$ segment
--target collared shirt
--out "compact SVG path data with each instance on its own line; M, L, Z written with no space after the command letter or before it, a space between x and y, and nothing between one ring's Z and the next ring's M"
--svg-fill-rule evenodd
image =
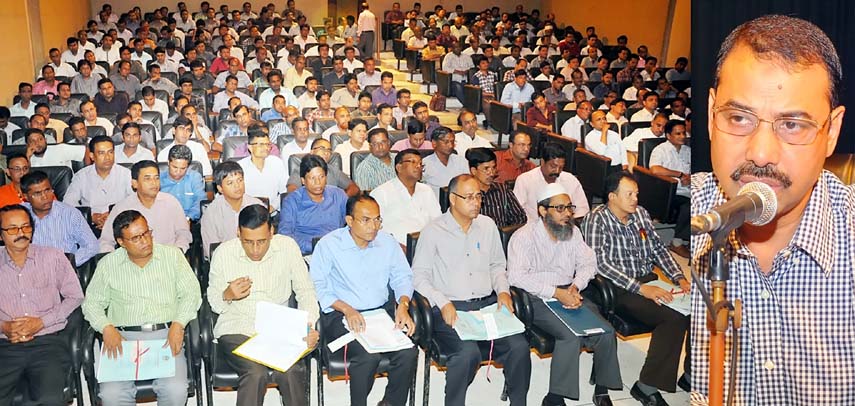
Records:
M495 85L498 80L498 75L496 72L490 71L483 72L479 70L473 74L473 84L481 87L482 93L487 96L495 97Z
M547 104L547 113L545 116L541 110L534 106L529 108L526 113L526 117L527 125L532 126L539 124L548 125L551 129L555 114L555 108L552 104Z
M296 140L292 140L286 144L280 152L280 157L283 162L286 166L291 155L296 154L305 154L311 152L311 142L306 142L305 146L301 149L296 142Z
M52 113L67 113L71 114L75 116L80 116L79 107L81 103L78 99L68 99L64 105L58 96L50 102L50 108Z
M303 253L312 253L312 239L325 236L329 232L344 226L345 208L348 198L342 189L334 186L326 186L323 192L323 199L320 203L313 201L305 187L300 188L286 196L281 209L277 234L288 236L294 239Z
M671 142L666 141L655 147L651 153L649 160L649 167L657 166L661 166L667 169L687 174L691 173L691 148L687 145L682 145L679 151ZM687 197L690 197L689 185L684 186L678 182L677 189L677 194Z
M362 146L358 149L354 147L352 143L348 141L340 144L335 148L334 152L339 154L341 158L342 165L342 169L345 174L349 176L353 176L356 174L352 174L350 170L351 154L357 151L369 151L369 145L367 141L363 142Z
M186 252L192 240L188 222L184 214L183 208L176 198L167 193L159 192L151 208L145 207L139 199L137 194L132 194L114 206L104 224L100 238L101 252L110 252L115 249L116 241L113 234L112 224L117 215L127 210L135 210L140 212L146 219L150 228L153 232L154 242L161 244L175 246Z
M57 87L60 82L58 80L54 80L53 84L49 84L46 80L41 80L34 84L32 90L34 95L45 95L51 93L54 95L58 94Z
M677 71L676 69L672 68L667 71L665 75L666 79L670 82L681 80L691 80L691 74L689 71L685 70L682 72Z
M433 150L432 144L428 141L424 141L420 146L416 147L411 145L408 138L404 138L396 142L391 148L392 151L401 151L412 148L412 149ZM372 128L380 128L378 123L378 125ZM390 130L391 126L386 130L393 131L395 130Z
M652 121L655 116L656 112L650 112L646 109L641 109L632 115L629 122L647 122Z
M619 127L628 122L628 120L623 116L622 115L617 118L613 117L615 116L609 112L606 116L608 124L609 123L616 123ZM637 150L637 145L636 148Z
M154 99L153 106L149 106L145 100L140 101L141 106L143 112L150 111L157 112L161 114L162 118L162 122L167 122L169 115L169 107L165 101L158 99ZM161 128L155 127L155 129L159 132Z
M37 245L57 248L66 253L74 254L76 266L83 264L99 252L99 243L81 212L74 207L59 201L53 201L51 209L44 218L39 218L33 211L29 203L22 204L33 214L35 222L32 242Z
M407 129L402 127L404 117L409 117L414 116L413 109L408 105L406 110L401 109L399 105L395 104L392 111L394 117L399 128L400 129L405 130ZM429 138L431 135L426 133L426 137Z
M246 88L252 85L252 80L246 71L239 71L234 75L238 80L238 87ZM226 78L232 74L227 70L219 73L216 78L213 85L219 88L224 88L226 83Z
M265 158L262 170L258 168L252 161L252 157L248 156L238 161L244 172L246 193L252 196L268 198L270 206L277 212L280 206L280 201L279 194L286 192L287 188L286 182L287 171L283 161L279 158L271 155Z
M151 86L155 90L162 90L167 92L170 97L180 88L174 83L168 79L160 77L156 82L149 78L141 83L143 87L147 86ZM193 104L197 106L201 106L201 104ZM190 95L194 98L196 96Z
M383 220L382 230L393 235L399 244L406 244L407 234L420 231L432 220L440 216L441 212L437 196L429 186L422 183L416 183L412 196L398 177L394 178L372 190L371 195L377 200Z
M659 138L652 131L649 127L645 128L639 128L635 130L628 136L622 140L622 144L623 144L626 151L633 152L638 152L638 147L639 141L646 139Z
M182 206L185 216L192 220L197 220L201 217L200 208L200 202L208 197L205 191L204 181L201 174L189 168L184 176L178 180L173 179L167 171L161 172L160 177L160 182L161 192L167 193L175 197Z
M451 52L446 55L442 62L442 70L452 73L452 80L461 83L466 83L468 79L467 74L458 74L453 71L467 71L471 68L475 67L470 56L464 55L459 56Z
M413 263L414 288L427 298L433 306L441 308L451 300L466 300L509 291L509 286L506 275L506 262L498 230L493 220L488 217L480 215L471 222L468 232L464 231L449 211L431 222L421 232Z
M184 326L196 317L201 301L200 286L195 274L181 251L175 247L154 243L152 249L152 256L148 263L141 268L129 259L126 249L120 248L100 259L88 288L82 307L84 317L96 331L102 332L108 324L116 327L163 323L175 321Z
M217 194L213 201L207 207L200 220L202 243L203 252L206 258L210 258L210 248L211 244L226 241L237 237L239 210L235 211L221 194ZM244 195L241 202L240 209L256 204L265 205L262 201L249 195Z
M550 236L542 219L527 224L516 231L511 238L508 247L508 277L509 283L543 299L553 298L556 287L572 284L580 291L584 290L597 273L597 263L595 253L583 240L580 230L574 226L572 234L569 239L556 241Z
M305 80L313 75L313 72L308 68L303 69L302 73L298 73L294 67L291 67L286 70L284 75L283 86L287 87L292 89L297 86L301 86L305 85Z
M816 404L843 405L855 404L855 354L851 333L855 328L853 291L855 258L852 241L855 236L855 187L843 184L831 172L823 171L818 177L794 235L785 248L777 253L767 275L760 269L756 257L735 231L730 234L725 245L725 260L730 269L730 279L727 283L726 300L742 300L742 326L739 330L739 351L734 399L736 405L811 405ZM706 403L709 362L709 336L705 317L692 317L692 400ZM697 173L692 176L692 215L702 214L727 201L713 173ZM707 234L692 237L692 261L700 275L707 275L713 242ZM705 316L707 310L696 287L692 297L692 313ZM732 330L725 332L725 344L729 349L733 340ZM723 374L730 377L732 365L726 363ZM705 278L692 284L703 283L710 292L709 281Z
M550 87L544 90L543 93L546 98L548 103L554 106L560 101L566 101L568 100L565 94L561 90L557 90L550 86Z
M363 63L359 60L355 58L352 62L346 58L345 58L343 62L343 66L345 71L349 73L353 73L355 69L364 67ZM379 74L378 77L379 79Z
M377 88L372 91L372 102L374 106L378 106L385 103L391 106L396 106L396 102L397 92L393 86L388 92L384 92L382 86Z
M271 238L268 250L260 261L253 261L247 256L240 239L233 239L222 244L215 252L211 262L207 292L207 297L213 311L219 314L214 330L214 337L230 334L238 334L251 336L256 333L255 327L256 305L261 302L286 305L293 292L296 296L299 309L308 312L308 323L313 325L320 315L313 284L299 249L293 239L280 235L275 235ZM240 300L227 302L222 299L223 292L228 288L229 282L242 277L249 277L252 281L252 288L248 296ZM291 326L296 329L304 326Z
M469 168L468 161L458 154L453 154L449 155L447 165L441 162L436 154L432 154L423 159L424 168L422 181L432 187L435 194L439 195L439 189L448 185L451 179L460 174L469 174Z
M539 218L537 208L538 197L540 193L548 184L543 175L541 168L537 167L517 177L514 188L514 193L520 203L524 208L529 222L534 222ZM570 194L572 204L576 206L574 213L574 218L580 218L585 216L590 210L587 198L583 189L580 183L575 176L570 173L562 171L556 181Z
M68 316L83 302L84 295L74 269L60 250L31 244L28 249L24 267L18 267L5 249L0 250L0 286L4 286L0 291L0 323L8 322L15 318L29 316L41 318L44 326L35 336L40 336L57 332L65 328ZM1 331L0 337L8 339Z
M15 204L19 204L23 202L23 197L15 188L14 184L9 183L0 187L0 207Z
M36 103L31 100L26 108L22 106L21 102L16 103L12 106L9 109L12 117L20 116L21 117L26 117L28 118L35 114L35 107Z
M197 141L189 139L185 145L189 148L192 154L192 161L196 161L200 163L202 167L202 172L204 176L212 176L212 169L210 161L208 158L208 154L203 145ZM171 148L176 145L174 141L159 151L157 158L157 162L168 162L168 156Z
M342 88L334 91L332 94L330 99L332 108L336 108L342 106L356 108L358 105L358 99L359 93L357 92L354 94L350 92L348 88Z
M124 77L119 74L110 75L110 79L113 83L116 91L121 91L126 93L130 98L135 96L137 91L141 91L141 84L139 79L135 75L130 74L126 77Z
M621 141L620 135L613 131L607 130L607 144L601 142L602 131L594 129L585 136L585 147L592 152L607 157L611 159L611 165L628 165L626 152Z
M483 197L480 214L484 215L493 219L499 227L504 227L519 224L525 224L527 220L526 214L513 192L502 182L493 182L486 192L482 192Z
M359 165L354 176L354 180L361 190L371 190L392 179L396 178L396 174L392 158L388 157L390 161L388 164L370 153Z
M465 157L467 150L473 148L493 148L493 146L486 138L478 136L471 137L462 131L455 134L455 149L459 155Z
M364 32L369 32L376 31L376 17L369 9L365 9L359 14L357 22L357 36Z
M127 111L127 107L129 102L129 98L126 94L120 93L115 93L113 97L109 100L108 100L99 92L94 97L93 101L99 113L113 113L118 114Z
M44 154L40 157L34 154L30 158L30 162L31 168L35 168L47 166L66 166L71 168L71 161L83 161L86 147L81 145L57 144L52 145L48 145Z
M317 108L308 115L307 120L310 129L311 129L314 121L320 118L334 118L334 109L330 108L330 109L325 110Z
M259 107L258 103L248 95L240 91L235 91L233 95L228 95L226 90L222 90L214 96L214 101L212 111L219 112L220 110L228 108L228 100L232 97L238 97L241 101L241 103L251 109L258 109Z
M361 89L365 89L366 86L380 86L382 82L381 77L382 73L380 71L376 70L370 75L365 71L358 73L357 76L357 80L359 85ZM345 66L347 69L347 61L345 61Z
M573 100L573 93L578 89L584 90L586 97L585 95L586 100L590 100L594 98L594 96L590 89L585 85L583 84L578 87L574 83L566 84L562 90L567 98L569 100Z
M511 180L515 180L520 175L535 168L535 164L528 159L524 159L519 162L519 164L515 163L513 156L510 150L504 150L496 151L497 172L497 176L494 181L503 183Z
M656 233L654 225L647 211L639 205L634 213L630 214L625 225L608 209L607 205L600 205L592 210L582 224L582 230L586 241L596 253L600 273L611 280L618 286L631 292L638 293L641 285L637 279L652 272L654 264L659 266L676 285L684 277L682 271Z
M413 297L413 275L401 248L391 235L382 231L378 232L373 240L369 242L365 248L359 248L354 241L348 226L329 233L319 241L311 258L310 271L321 309L325 313L330 313L334 302L341 300L357 310L376 309L388 302L390 287L395 297L399 302L402 296Z
M582 139L581 129L585 122L582 118L577 115L570 118L565 121L561 128L561 135L578 141L581 145Z
M64 196L63 202L72 206L86 206L91 208L92 213L105 213L109 211L109 206L116 204L133 194L130 170L120 165L113 165L107 178L102 178L98 174L94 165L89 165L77 172L74 176Z
M514 83L509 83L504 89L501 96L501 103L511 105L513 108L513 113L521 113L520 105L525 103L531 101L531 97L534 92L534 88L530 83L526 83L522 88Z
M121 144L114 147L115 163L130 163L132 164L144 160L155 160L154 155L151 150L145 148L141 145L138 145L135 152L129 156L125 155L124 149Z
M285 99L286 105L295 107L300 109L301 105L291 89L285 87L281 87L278 93L271 88L264 90L259 96L259 108L263 109L266 108L271 108L273 104L273 100L276 95L282 95Z

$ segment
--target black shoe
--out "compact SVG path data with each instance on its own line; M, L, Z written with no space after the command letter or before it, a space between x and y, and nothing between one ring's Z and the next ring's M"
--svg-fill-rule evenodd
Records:
M384 400L380 400L382 401L378 402L377 406L390 406L392 405L388 402Z
M677 382L678 387L686 392L690 392L691 390L691 385L685 374L683 374L679 379Z
M652 395L648 395L644 394L642 390L638 387L638 383L636 382L631 389L630 393L632 397L640 402L645 406L669 406L659 392Z
M612 406L613 404L608 394L598 395L594 394L596 395L593 395L593 405L596 406Z
M548 395L544 397L542 401L541 406L566 406L566 404L562 399L560 403L550 402L549 399Z

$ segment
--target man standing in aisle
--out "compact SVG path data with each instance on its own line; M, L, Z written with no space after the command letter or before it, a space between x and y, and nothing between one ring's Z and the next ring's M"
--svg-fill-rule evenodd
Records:
M364 57L371 56L375 53L376 16L369 10L369 6L367 0L361 4L363 10L359 15L357 23L357 33L359 54Z

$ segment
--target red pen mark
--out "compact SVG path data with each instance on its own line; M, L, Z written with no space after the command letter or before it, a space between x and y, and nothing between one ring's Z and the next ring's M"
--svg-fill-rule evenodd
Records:
M639 231L642 242L646 242L647 238L647 233L645 228L641 228Z
M139 341L136 341L136 349L135 353L136 353L135 357L133 361L135 364L135 380L139 380L139 375L140 361L141 357L151 349L149 348L144 349L146 350L140 351L140 345Z

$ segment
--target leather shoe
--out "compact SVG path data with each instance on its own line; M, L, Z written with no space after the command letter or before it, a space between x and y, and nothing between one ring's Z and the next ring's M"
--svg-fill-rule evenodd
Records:
M636 382L631 389L630 393L632 397L640 402L645 406L669 406L659 392L652 395L647 395L638 387L638 383Z
M382 401L378 402L377 406L391 406L391 403L387 402L389 401L381 400Z
M691 390L691 385L685 374L683 374L679 379L677 382L678 387L686 392L690 392Z
M670 247L670 250L679 256L680 256L684 258L690 258L690 253L688 248L684 245L680 245L676 246L672 244Z
M595 395L597 394L593 395L593 405L596 406L612 406L613 404L608 394L600 395Z
M566 404L563 400L559 403L551 402L549 401L548 396L545 396L542 401L541 406L566 406Z

